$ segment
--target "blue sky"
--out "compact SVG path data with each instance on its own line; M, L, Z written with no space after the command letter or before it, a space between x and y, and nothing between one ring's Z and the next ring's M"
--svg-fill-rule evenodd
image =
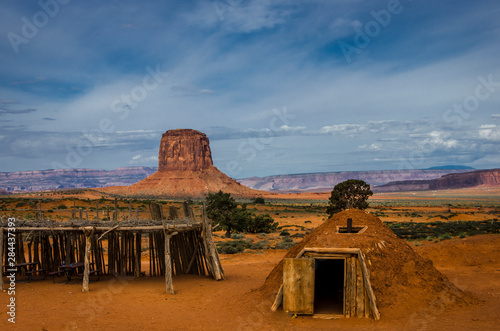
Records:
M124 166L156 166L160 135L168 129L193 128L209 135L215 166L235 178L278 174L337 171L416 169L453 164L484 168L499 167L500 161L500 7L497 1L358 1L354 0L252 1L241 0L193 1L104 1L46 0L27 2L4 0L0 2L0 172L63 168L113 169Z

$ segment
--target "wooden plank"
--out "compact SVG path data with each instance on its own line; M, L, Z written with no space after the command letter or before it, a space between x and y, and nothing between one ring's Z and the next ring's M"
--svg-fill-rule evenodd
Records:
M344 305L345 309L344 314L346 317L350 317L351 309L351 299L350 301L352 288L351 287L351 270L350 266L351 258L349 257L350 258L346 258L345 271L345 286Z
M365 292L363 280L361 267L358 259L354 259L356 260L356 286L357 290L356 305L356 315L359 319L360 318L364 316L364 294Z
M24 227L15 228L17 232L44 231L75 231L77 232L86 230L90 228L94 228L95 232L99 232L111 230L115 230L115 227L53 227L55 228L47 227ZM201 228L201 222L197 222L190 224L168 224L168 230L177 232L182 231L192 231L190 230ZM164 226L160 225L156 226L128 226L123 227L119 226L117 229L121 231L147 231L164 230Z
M279 289L278 293L270 310L274 312L278 310L278 309L281 305L283 301L283 284L282 284Z
M369 298L367 294L366 288L366 284L364 284L364 316L365 318L369 318L371 313Z
M82 292L89 292L89 279L90 265L91 243L91 237L93 234L93 232L86 232L85 235L86 243L85 247L84 268L83 285Z
M344 258L344 277L343 282L344 280L343 289L343 315L345 318L346 314L346 306L347 288L347 259L349 258Z
M3 263L4 255L3 257L4 241L4 233L3 228L0 228L0 290L2 291L4 290L3 273L4 268L3 267ZM6 259L6 266L8 262Z
M141 244L142 242L141 233L140 231L135 233L135 237L136 241L135 246L135 261L134 276L136 277L140 277L141 275L141 259L142 249Z
M304 252L308 252L325 253L341 253L354 254L358 254L360 250L358 249L360 248L303 248Z
M283 280L283 307L285 311L295 314L314 314L314 298L315 272L314 268L316 260L303 258L301 259L288 259L284 259Z
M350 297L351 303L351 311L350 313L351 317L356 317L356 301L357 293L356 282L357 278L356 271L356 258L352 257L351 260L351 299Z
M169 234L165 231L164 233L165 237L165 270L166 292L168 293L175 294L173 285L172 276L172 267L171 263L170 246L170 239L173 234Z
M323 253L319 253L305 252L303 256L306 257L322 259L344 259L350 256L347 254L343 254Z
M377 307L376 302L375 294L373 292L371 285L369 272L367 268L366 269L366 265L363 254L360 250L358 257L361 267L363 275L366 291L367 289L367 294L369 298L370 307L373 317L376 321L380 319L380 314Z

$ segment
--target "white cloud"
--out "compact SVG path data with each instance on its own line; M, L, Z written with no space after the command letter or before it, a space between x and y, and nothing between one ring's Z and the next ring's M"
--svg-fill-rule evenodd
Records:
M500 141L500 126L499 126L492 124L484 124L486 125L481 125L479 129L479 137L488 141Z
M142 154L137 154L130 159L129 164L144 164L149 165L155 162L158 162L158 156L155 155L147 157L143 157Z
M292 132L301 131L305 129L305 127L303 126L294 126L282 125L279 129L279 131Z

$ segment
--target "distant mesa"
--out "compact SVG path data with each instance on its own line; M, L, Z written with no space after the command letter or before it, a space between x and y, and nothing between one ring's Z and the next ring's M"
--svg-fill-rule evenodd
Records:
M440 190L468 188L482 186L500 186L500 169L489 169L487 170L478 170L462 173L455 173L444 175L439 178L430 180L419 180L397 181L392 182L372 188L374 192L388 192L411 191Z
M216 168L213 164L210 146L208 137L200 131L189 129L177 129L168 131L163 134L160 142L158 171L138 182L128 187L111 187L102 189L103 191L116 194L128 195L172 197L202 197L209 193L216 192L220 190L238 196L261 196L264 192L251 189L242 185Z

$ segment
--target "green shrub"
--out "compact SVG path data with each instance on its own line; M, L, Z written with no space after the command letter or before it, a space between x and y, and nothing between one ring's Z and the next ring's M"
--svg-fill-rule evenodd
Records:
M452 236L450 234L446 233L447 234L443 234L440 238L440 240L443 240L452 239Z
M277 230L278 224L269 214L264 214L266 215L257 215L249 220L247 230L250 233L269 233L274 232Z
M255 204L263 204L261 205L265 204L265 199L261 197L258 197L254 199L253 202Z
M231 235L231 239L240 239L244 238L244 235L236 233L234 233Z
M294 242L281 242L275 245L275 249L289 249L296 245L295 244Z

